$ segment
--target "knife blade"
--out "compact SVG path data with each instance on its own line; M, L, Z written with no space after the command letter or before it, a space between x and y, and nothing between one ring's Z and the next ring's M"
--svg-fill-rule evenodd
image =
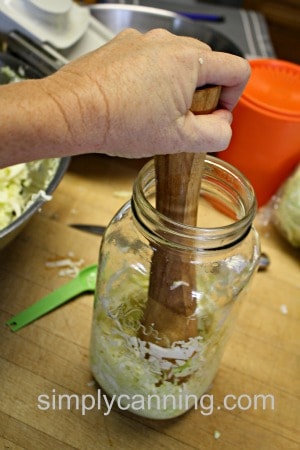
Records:
M85 232L97 235L103 235L105 231L106 227L104 226L99 225L83 224L70 224L71 227Z

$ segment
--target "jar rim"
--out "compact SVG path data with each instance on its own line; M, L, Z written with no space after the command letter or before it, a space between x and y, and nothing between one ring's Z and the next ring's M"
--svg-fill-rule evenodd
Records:
M242 239L249 231L256 213L257 205L254 189L247 178L236 168L225 161L213 156L206 155L203 173L203 178L211 172L215 171L227 177L228 189L234 184L233 188L242 190L237 199L240 204L240 217L237 217L232 223L225 225L213 227L205 227L186 225L175 221L169 218L160 212L151 204L146 195L146 191L156 183L155 174L154 159L150 160L140 171L135 181L133 190L132 203L132 209L138 221L148 232L154 240L160 241L166 245L171 239L171 245L176 246L192 247L194 249L211 249L222 248L234 245Z

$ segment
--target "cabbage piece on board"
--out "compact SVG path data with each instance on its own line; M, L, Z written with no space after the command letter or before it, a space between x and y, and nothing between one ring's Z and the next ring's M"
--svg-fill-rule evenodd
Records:
M300 163L295 171L287 180L280 189L275 197L272 215L272 221L279 232L295 247L300 248Z

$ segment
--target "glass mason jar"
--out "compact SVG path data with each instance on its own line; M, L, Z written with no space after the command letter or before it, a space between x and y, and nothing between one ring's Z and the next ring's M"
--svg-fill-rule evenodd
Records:
M116 401L119 407L149 418L166 419L175 417L196 406L199 399L208 389L218 369L224 348L242 299L248 290L250 282L257 268L260 254L259 237L252 224L256 211L256 201L252 187L239 171L224 161L208 156L205 161L199 200L199 213L197 227L187 226L170 220L155 209L155 191L156 185L154 164L152 160L143 167L134 183L132 199L125 204L114 217L106 230L101 246L92 326L90 356L92 373L102 389ZM173 301L181 303L181 308L171 306ZM186 308L182 308L181 297L185 299Z

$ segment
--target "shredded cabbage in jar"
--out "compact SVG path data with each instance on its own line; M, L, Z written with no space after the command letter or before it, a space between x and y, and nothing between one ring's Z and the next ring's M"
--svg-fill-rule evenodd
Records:
M124 398L124 409L149 418L166 419L178 416L197 404L198 399L207 391L218 369L225 344L228 338L234 315L231 310L235 307L235 302L229 302L220 309L218 302L222 296L232 299L243 296L248 279L247 262L241 257L234 256L225 261L219 272L219 283L211 283L211 274L200 276L196 316L197 320L198 336L192 337L187 341L174 342L170 347L163 347L140 339L138 332L140 328L148 293L148 281L147 274L132 267L113 274L106 274L102 272L103 280L107 279L106 288L107 295L96 298L92 329L90 357L93 375L100 385L109 395Z

